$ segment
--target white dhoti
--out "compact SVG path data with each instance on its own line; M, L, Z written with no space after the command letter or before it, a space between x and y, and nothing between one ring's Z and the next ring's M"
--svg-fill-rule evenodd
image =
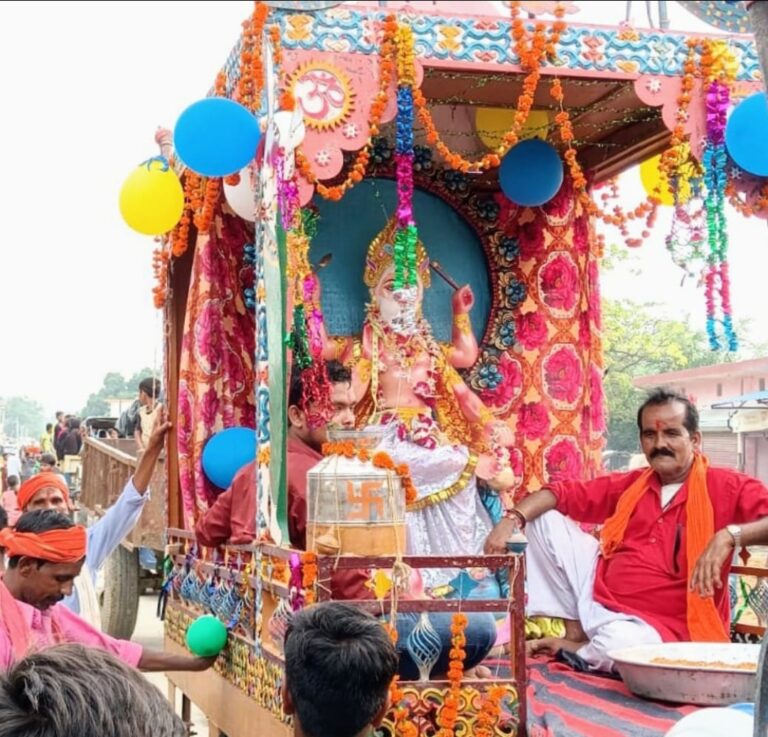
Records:
M417 511L409 511L406 516L407 528L407 552L411 555L442 556L462 556L482 554L484 542L492 528L491 520L479 497L474 474L459 492L451 497ZM394 424L389 429L380 447L391 455L395 463L407 463L419 499L423 499L450 487L460 479L468 463L470 453L466 447L443 445L430 449L411 442L398 440ZM446 584L461 572L456 569L422 569L421 574L426 587L433 588Z
M609 610L594 600L594 584L600 544L593 536L586 533L574 522L556 511L551 511L528 523L525 530L529 542L526 554L528 601L528 616L547 616L579 621L590 641L576 652L594 669L612 670L613 662L608 655L609 651L635 645L660 643L663 639L654 628L638 617Z

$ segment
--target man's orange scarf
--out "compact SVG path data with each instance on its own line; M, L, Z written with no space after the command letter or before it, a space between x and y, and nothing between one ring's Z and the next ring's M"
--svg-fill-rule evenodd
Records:
M687 535L686 553L688 566L687 582L690 583L695 564L714 534L714 513L707 487L706 477L708 462L705 456L697 453L687 479L688 496L686 501ZM653 470L648 468L620 496L615 512L605 523L601 533L601 555L609 560L621 544L628 524L637 504L649 488ZM692 641L709 642L729 641L728 633L712 598L702 598L698 593L687 588L687 625Z

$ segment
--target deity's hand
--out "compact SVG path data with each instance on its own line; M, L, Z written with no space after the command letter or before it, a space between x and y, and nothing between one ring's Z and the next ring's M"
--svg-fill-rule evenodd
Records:
M513 488L516 480L514 472L510 466L505 467L492 478L488 480L488 486L493 489L501 492L509 490Z
M468 284L455 291L452 300L453 310L454 314L465 314L470 312L474 304L475 299L471 288Z
M513 446L515 442L514 434L507 423L499 420L492 420L485 425L485 435L488 441L495 446L505 448Z

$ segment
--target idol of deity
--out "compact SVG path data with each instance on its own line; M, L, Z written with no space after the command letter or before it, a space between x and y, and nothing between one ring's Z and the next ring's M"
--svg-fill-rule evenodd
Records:
M325 337L324 358L340 360L352 367L357 409L358 426L386 425L384 448L397 463L407 463L419 498L407 507L408 553L422 555L458 555L479 554L492 522L476 491L478 478L505 495L514 483L507 449L514 437L508 425L498 420L457 372L473 366L480 352L469 319L475 296L468 285L455 290L452 301L453 317L451 342L443 345L436 340L422 312L424 289L431 285L431 267L424 244L417 242L415 285L404 287L397 278L393 255L396 225L393 219L371 243L367 253L364 280L371 294L360 338ZM443 569L431 575L425 572L425 583L433 589L449 583L453 573ZM488 572L478 573L478 581Z

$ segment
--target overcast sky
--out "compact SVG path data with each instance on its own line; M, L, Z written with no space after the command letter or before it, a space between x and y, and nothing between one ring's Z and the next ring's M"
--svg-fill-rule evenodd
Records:
M152 239L135 234L122 221L116 204L120 186L133 167L157 152L152 136L159 124L172 128L180 111L205 94L239 34L241 21L252 11L251 1L215 1L183 2L0 2L0 65L4 98L0 120L0 214L3 218L0 254L0 317L2 321L0 396L26 394L41 401L47 410L79 411L89 393L97 390L106 371L128 374L162 361L160 313L152 307ZM634 260L644 273L635 279L625 267L607 277L606 294L667 302L678 315L690 311L697 324L703 324L703 297L690 284L680 289L680 273L670 265L662 244L668 221L661 217L653 237ZM768 259L766 222L739 223L731 220L733 298L735 317L753 317L756 330L768 336L768 319L763 308ZM583 2L576 20L619 21L626 10L624 1L607 3ZM703 25L670 2L673 27L703 30ZM636 171L626 174L626 200L634 206L642 196ZM636 2L637 22L644 23L645 3Z

